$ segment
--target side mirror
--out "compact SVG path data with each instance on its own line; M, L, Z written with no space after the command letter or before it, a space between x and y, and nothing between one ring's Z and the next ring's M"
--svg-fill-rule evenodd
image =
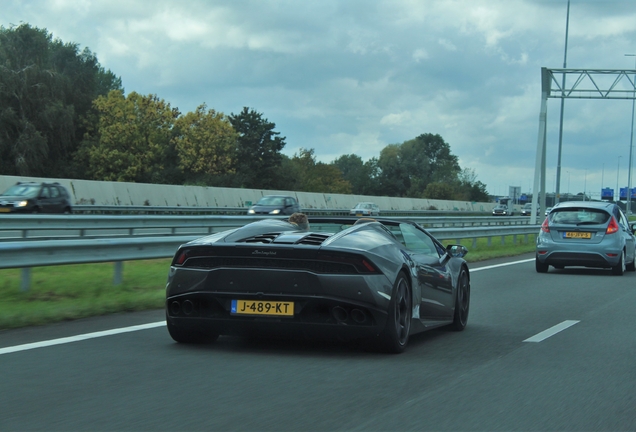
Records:
M456 245L447 245L446 248L447 253L451 256L461 258L465 256L468 252L468 251L465 246L458 244L454 244Z

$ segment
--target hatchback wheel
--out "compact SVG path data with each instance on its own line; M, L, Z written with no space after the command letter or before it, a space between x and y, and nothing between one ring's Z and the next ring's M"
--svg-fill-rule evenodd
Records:
M623 250L619 259L619 261L617 265L612 267L612 273L615 275L620 276L624 274L626 268L625 261L625 254L624 250Z
M541 273L547 273L549 268L549 265L540 261L537 256L537 258L535 258L535 264L536 272Z
M626 270L629 271L636 271L636 252L631 262L626 264Z

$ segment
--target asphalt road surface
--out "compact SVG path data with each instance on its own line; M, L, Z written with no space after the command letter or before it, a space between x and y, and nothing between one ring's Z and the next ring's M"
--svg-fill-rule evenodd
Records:
M333 431L338 430L377 431L435 430L516 431L636 431L636 273L628 272L622 277L612 276L608 270L569 269L537 275L529 256L471 264L472 292L469 324L464 332L436 330L413 337L406 352L400 355L371 354L354 345L335 342L245 339L222 337L214 344L196 347L174 343L165 329L163 311L114 315L42 327L0 332L0 431L113 430Z

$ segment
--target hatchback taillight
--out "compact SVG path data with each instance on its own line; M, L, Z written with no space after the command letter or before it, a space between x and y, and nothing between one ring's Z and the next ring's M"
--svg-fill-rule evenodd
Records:
M549 233L550 231L548 221L548 217L546 217L541 227L541 230L544 232Z
M615 217L613 215L606 230L606 234L611 234L615 233L619 231L619 226Z

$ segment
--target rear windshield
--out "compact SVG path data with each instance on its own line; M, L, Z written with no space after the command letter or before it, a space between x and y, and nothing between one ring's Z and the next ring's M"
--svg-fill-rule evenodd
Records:
M586 208L570 208L566 209L554 209L549 215L550 221L556 224L571 224L575 225L584 224L603 224L607 223L610 217L610 214L603 210Z

